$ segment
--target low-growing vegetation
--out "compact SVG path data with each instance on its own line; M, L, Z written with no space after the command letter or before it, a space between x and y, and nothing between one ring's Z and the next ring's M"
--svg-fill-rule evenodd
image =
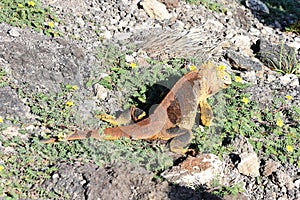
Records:
M48 8L42 6L41 2L37 0L33 1L19 0L2 0L0 3L0 22L5 22L13 26L23 28L28 27L33 29L38 32L42 32L47 35L50 35L54 37L58 36L62 36L62 33L58 31L55 27L59 20L52 11Z
M13 136L1 136L0 141L6 149L14 149L12 154L1 152L0 169L0 176L2 180L0 193L7 198L16 198L29 197L34 198L43 196L49 198L58 195L51 192L47 192L37 186L44 180L49 178L56 169L55 164L59 162L70 162L78 160L85 162L93 161L100 165L106 165L121 159L146 167L150 171L158 172L171 166L173 161L166 153L169 149L164 145L155 145L151 142L124 139L113 141L96 141L92 139L72 142L63 142L52 144L41 144L40 139L51 136L56 136L62 139L67 135L71 133L75 125L72 117L76 114L73 109L76 104L76 97L77 86L67 84L62 86L62 91L56 94L28 93L22 89L18 89L20 97L28 99L27 104L35 116L39 126L44 126L51 130L51 135L47 133L30 133L21 127L18 134ZM218 155L229 154L234 150L230 143L238 136L247 137L259 156L266 159L270 157L277 160L283 164L287 162L300 166L298 149L300 134L299 122L300 118L300 109L293 102L293 97L288 95L282 98L274 98L272 106L261 110L258 102L251 100L251 95L242 91L250 85L244 83L240 77L233 75L232 79L235 80L229 88L209 99L215 114L213 126L209 128L204 128L198 125L194 129L195 138L190 146L200 152L209 152ZM187 71L190 66L195 66L189 61L181 59L165 62L161 62L153 60L148 60L151 65L151 69L144 70L144 66L140 66L135 63L126 63L123 57L131 52L122 53L119 52L116 57L99 57L99 59L108 59L109 73L105 81L91 79L87 84L88 88L97 81L109 90L127 90L124 98L129 99L123 108L135 104L147 108L157 100L157 91L162 97L177 79L171 80L173 76L178 77ZM217 194L234 194L240 190L240 186L233 185L232 187L223 187L213 191ZM9 85L5 70L1 69L1 85ZM6 119L1 118L0 124L2 133L7 128ZM154 83L163 84L166 88L158 91ZM20 134L29 135L27 140L21 139ZM151 98L151 93L155 94L155 98ZM111 51L117 51L113 47Z
M225 13L227 10L222 3L216 2L218 1L208 0L187 0L188 3L197 5L201 4L202 5L206 8L213 11L218 12Z

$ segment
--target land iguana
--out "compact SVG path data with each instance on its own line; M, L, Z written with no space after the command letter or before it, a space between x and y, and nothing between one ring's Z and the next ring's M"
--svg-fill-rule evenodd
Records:
M199 71L192 71L186 74L178 80L162 101L147 118L138 118L145 113L138 109L133 107L119 118L115 120L110 119L109 115L102 115L100 118L105 121L111 121L118 126L105 129L103 134L99 134L98 130L82 131L78 131L66 138L66 140L75 140L87 138L93 138L101 140L108 140L117 139L121 137L126 137L134 139L143 139L147 140L152 139L157 139L168 140L172 139L170 143L170 150L177 153L184 154L188 150L187 147L193 138L192 131L191 131L196 119L198 104L200 107L200 117L201 121L204 126L210 126L213 118L213 113L211 108L207 101L207 98L225 88L231 83L231 79L229 75L222 66L218 67L212 63L208 63L202 65ZM123 116L131 118L133 122L127 125L121 125L120 118L127 118ZM43 142L46 143L56 142L55 139L50 139Z

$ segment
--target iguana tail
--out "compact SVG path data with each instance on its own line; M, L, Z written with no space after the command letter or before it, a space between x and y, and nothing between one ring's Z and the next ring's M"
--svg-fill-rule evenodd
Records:
M130 137L130 136L126 134L118 127L114 127L116 128L107 128L104 130L104 134L99 134L99 130L96 129L92 130L77 131L72 134L64 139L54 138L47 139L40 141L45 144L59 142L59 141L63 141L80 140L89 138L93 138L97 140L111 140L118 139L122 137Z
M116 127L112 128L106 128L104 131L103 139L107 140L111 140L118 139L122 137L126 137L130 138L130 136L123 131L122 130L120 127Z
M76 131L71 135L66 138L62 139L55 137L43 140L41 142L45 144L58 142L60 141L67 140L65 141L75 140L79 140L88 138L92 138L100 140L101 138L101 136L99 134L97 129L93 129L95 130Z

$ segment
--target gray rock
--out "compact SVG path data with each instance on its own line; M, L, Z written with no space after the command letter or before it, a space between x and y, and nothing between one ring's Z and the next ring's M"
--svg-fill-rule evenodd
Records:
M269 161L266 161L265 165L264 165L262 174L265 176L269 176L270 175L274 172L278 170L277 169L279 165L279 163L272 160L267 160Z
M140 2L140 3L145 11L151 18L159 20L170 19L172 16L168 11L166 8L166 6L162 3L156 0L144 0Z
M281 187L287 187L288 190L290 190L294 188L294 184L292 179L287 173L280 170L278 170L272 177L272 181Z
M262 1L258 0L246 0L245 2L247 7L251 9L253 11L263 13L269 14L269 10L268 8Z
M300 37L295 37L294 41L290 42L289 45L290 46L294 48L296 52L299 52L300 50Z
M285 86L289 85L293 87L295 87L299 86L299 80L297 76L298 75L292 74L286 74L286 75L279 77L280 81L281 84Z
M122 199L139 199L143 200L154 199L200 199L211 199L215 196L207 194L204 192L197 192L189 188L177 186L170 186L166 181L158 182L152 181L154 174L141 167L132 164L118 163L103 168L91 163L80 164L80 163L71 164L61 163L56 166L59 169L53 174L51 178L43 183L42 187L48 191L52 191L61 194L68 194L71 199L84 199L88 200L101 199L109 199L113 200Z
M20 119L24 120L25 119L30 120L32 117L29 112L30 111L29 107L25 105L23 101L20 99L15 90L8 86L4 86L6 87L0 87L0 116L3 118Z
M2 39L0 43L0 57L4 62L4 67L8 69L12 72L10 78L14 80L17 85L21 87L21 84L28 83L28 89L44 91L47 90L58 92L59 91L62 83L67 84L65 83L81 86L83 86L83 74L87 74L82 70L87 70L86 67L85 56L82 50L74 45L64 40L60 39L55 40L39 34L32 33L29 31L23 31L21 36L12 40L11 36L6 36L5 31L11 27L4 24L0 24L0 36Z
M76 21L79 25L79 26L83 27L85 24L84 20L80 17L79 16L76 20Z
M294 184L296 188L300 188L300 179L296 179L298 180L295 180Z
M227 50L225 53L225 59L234 67L232 68L243 70L247 70L260 71L262 68L262 64L255 59L248 56L244 54L239 53L235 53L237 52L231 50Z
M108 94L108 91L104 86L97 83L93 86L93 87L95 95L96 98L100 100L105 100L103 99L107 98Z
M10 32L8 32L10 36L15 37L19 37L20 36L19 29L20 28L13 27L13 28L8 31Z
M126 53L125 57L125 61L128 63L134 62L135 59L134 58L132 55L127 55Z
M240 49L245 53L246 51L248 56L252 55L247 51L251 51L251 40L249 36L243 35L238 35L234 37L231 40L234 45L239 49Z
M292 48L285 44L273 44L268 41L264 39L261 39L257 41L257 42L253 47L255 54L256 52L256 57L264 64L269 67L272 68L282 69L285 70L284 68L292 66L296 66L297 63L299 59L299 56L295 55L295 49ZM289 66L286 66L287 62ZM295 56L295 60L294 58L293 56Z
M240 173L246 175L246 176L257 177L260 175L259 170L259 161L257 156L256 153L243 153L239 155L241 159L241 161L238 165L238 167L237 167Z
M212 180L217 178L221 182L224 175L223 172L224 163L215 155L211 154L200 154L195 157L188 156L179 166L174 166L169 170L167 170L161 174L162 176L170 182L173 182L182 186L197 188L197 186L204 185L210 185Z

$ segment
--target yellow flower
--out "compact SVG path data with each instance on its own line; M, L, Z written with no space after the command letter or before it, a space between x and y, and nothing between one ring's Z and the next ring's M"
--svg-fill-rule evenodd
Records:
M243 81L241 77L239 76L235 76L235 82L241 83Z
M244 97L243 96L242 101L244 104L248 104L250 101L248 98Z
M0 117L0 123L3 123L4 121L2 117Z
M220 65L216 68L218 68L218 70L222 71L226 70L226 66L224 65Z
M291 100L294 98L290 95L286 95L286 99Z
M52 22L48 22L48 26L51 28L54 28L54 23Z
M4 168L1 164L0 167L0 172L4 170Z
M25 7L24 6L23 4L19 3L18 2L18 7L21 8Z
M191 65L190 67L189 65L189 70L192 71L196 71L197 69L197 67L193 65Z
M75 104L71 101L68 101L64 104L67 104L65 105L70 107L74 105Z
M276 125L279 127L283 127L284 124L282 120L280 119L279 118L276 122Z
M74 85L70 88L73 90L78 90L78 86L76 85Z
M136 63L133 63L133 62L128 65L133 69L137 67Z
M286 149L288 152L292 152L294 150L293 146L289 145L288 146L287 144Z
M29 6L34 7L35 6L35 2L33 1L29 1L28 4Z

